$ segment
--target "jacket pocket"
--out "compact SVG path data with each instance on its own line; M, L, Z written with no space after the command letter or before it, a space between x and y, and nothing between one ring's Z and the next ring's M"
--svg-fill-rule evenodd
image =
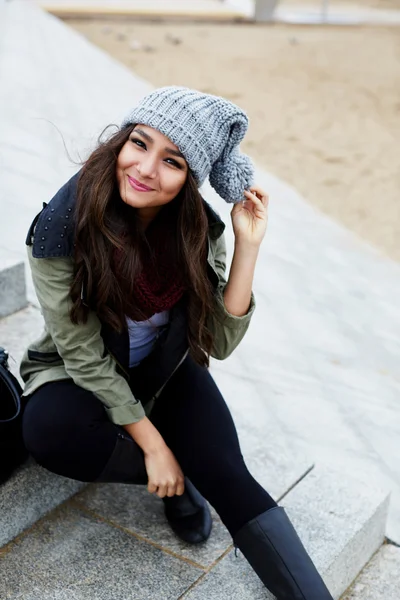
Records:
M62 359L58 352L41 352L29 349L28 349L27 353L29 359L33 361L45 363L49 363L62 362Z

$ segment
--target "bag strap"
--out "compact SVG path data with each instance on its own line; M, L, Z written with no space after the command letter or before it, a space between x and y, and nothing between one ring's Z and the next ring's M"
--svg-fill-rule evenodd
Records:
M14 375L9 371L8 360L8 352L4 348L0 346L0 378L8 390L15 405L16 411L14 415L9 419L0 419L0 423L4 423L12 420L19 416L21 409L21 396L23 391L18 381Z

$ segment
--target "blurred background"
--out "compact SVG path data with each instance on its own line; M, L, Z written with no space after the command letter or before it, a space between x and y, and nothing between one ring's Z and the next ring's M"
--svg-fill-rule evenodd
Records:
M157 1L51 0L37 3L67 21L69 25L154 86L175 84L184 85L229 98L248 111L251 126L242 147L264 168L294 186L306 200L396 260L400 259L400 98L400 0L280 0L211 0Z

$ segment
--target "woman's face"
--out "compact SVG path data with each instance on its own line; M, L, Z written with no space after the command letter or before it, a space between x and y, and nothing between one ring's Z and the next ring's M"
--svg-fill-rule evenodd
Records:
M183 156L175 145L169 139L156 129L143 125L136 125L120 152L117 159L116 172L120 196L125 203L137 209L140 218L147 222L156 216L161 207L175 198L184 185L188 171L188 166Z

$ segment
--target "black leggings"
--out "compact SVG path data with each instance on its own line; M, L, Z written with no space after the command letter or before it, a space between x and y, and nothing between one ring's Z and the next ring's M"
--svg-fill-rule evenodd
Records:
M189 355L164 388L153 409L150 418L176 457L184 473L215 509L232 536L248 521L277 504L250 474L244 462L232 416L220 392L208 370L197 365ZM52 472L81 481L95 481L102 471L113 451L120 428L109 420L102 403L90 392L77 386L71 379L45 384L29 397L23 420L23 433L26 446L37 462Z

